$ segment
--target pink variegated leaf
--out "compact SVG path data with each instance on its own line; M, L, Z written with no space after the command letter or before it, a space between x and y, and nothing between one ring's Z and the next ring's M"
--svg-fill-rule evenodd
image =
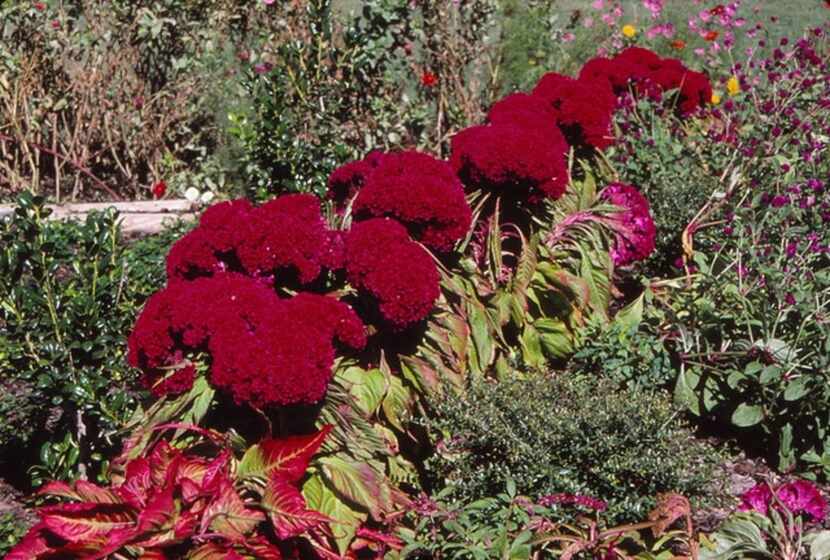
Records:
M145 533L155 531L160 531L167 528L172 527L174 517L176 516L176 508L173 496L174 492L174 488L172 484L168 484L165 488L155 494L148 502L146 506L139 515L137 522L137 528L140 533Z
M239 477L256 476L271 479L278 476L289 482L298 482L304 475L311 459L334 426L327 425L315 434L304 436L293 436L280 439L269 439L248 449L239 464L237 472Z
M274 528L279 538L284 539L298 536L310 529L331 520L319 512L307 509L305 499L298 489L281 477L274 477L269 480L263 498L263 504L267 509Z
M44 527L59 537L73 543L82 542L113 531L133 528L137 514L133 508L125 504L72 503L43 507L39 512Z
M245 535L253 531L259 523L265 520L265 516L262 512L248 508L243 501L228 479L223 479L218 489L218 496L205 509L200 527L200 533L205 534L209 528L211 532L217 533L234 541L245 539Z

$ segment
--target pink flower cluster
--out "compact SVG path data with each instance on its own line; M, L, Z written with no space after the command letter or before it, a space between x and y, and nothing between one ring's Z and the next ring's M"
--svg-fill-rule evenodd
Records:
M174 281L149 299L128 341L128 359L130 364L143 370L145 383L158 394L186 391L193 380L193 366L186 361L186 356L195 352L206 352L210 357L210 380L213 385L230 393L238 403L250 403L257 407L318 402L325 394L335 356L334 339L357 350L366 344L363 324L349 306L332 298L303 292L289 299L281 299L263 282L235 273L226 273L189 281ZM177 378L181 371L187 372L189 384Z
M648 201L635 187L619 183L614 183L607 186L601 194L602 198L624 210L617 215L615 222L616 242L611 254L615 266L624 266L646 258L655 250L656 227L650 213L650 207Z
M771 507L781 507L777 504L783 505L792 515L806 514L815 522L824 522L827 510L827 502L815 485L805 480L797 480L778 486L774 492L768 483L760 483L756 485L741 496L742 504L738 507L742 511L755 511L766 516Z

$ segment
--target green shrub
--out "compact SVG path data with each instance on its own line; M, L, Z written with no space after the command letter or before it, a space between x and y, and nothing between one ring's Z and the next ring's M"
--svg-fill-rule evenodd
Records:
M44 477L69 478L105 461L107 454L120 444L109 437L131 414L136 400L135 373L128 368L125 358L125 340L140 304L164 278L164 254L175 233L140 241L127 249L122 241L115 211L90 215L84 223L49 221L42 199L23 194L13 215L0 225L0 385L5 389L1 398L0 449L15 449L15 456L30 458L39 447L41 464L32 472L35 484ZM22 463L5 466L12 470L23 467Z
M439 483L452 486L460 498L473 499L494 495L509 476L516 480L518 491L531 497L562 492L587 495L607 501L609 520L643 519L654 503L654 496L660 492L675 491L693 498L710 493L719 454L711 446L696 440L678 412L662 394L636 389L620 389L612 380L579 375L558 375L513 379L499 383L481 382L472 386L465 396L448 398L435 403L435 418L431 425L441 436L436 455L430 463Z
M646 264L647 272L660 275L671 274L672 267L682 251L681 234L716 191L725 192L726 188L720 173L732 152L722 143L709 141L706 130L699 121L680 121L655 103L642 99L636 106L617 112L617 125L621 132L618 143L609 151L609 157L614 163L623 182L637 186L649 201L657 232L654 253Z

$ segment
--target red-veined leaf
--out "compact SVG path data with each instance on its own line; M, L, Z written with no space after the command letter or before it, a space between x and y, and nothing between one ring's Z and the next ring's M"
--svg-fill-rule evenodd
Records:
M217 498L208 505L202 515L202 521L200 527L200 533L205 533L209 528L214 532L233 540L241 540L257 526L260 522L265 520L265 516L262 512L247 508L245 504L229 480L224 479L219 486Z
M41 508L40 513L44 527L56 535L70 542L75 543L114 531L133 528L135 521L135 509L125 504L72 503Z
M267 509L275 531L280 539L286 539L300 535L309 529L330 520L319 512L307 509L305 500L300 491L280 476L269 479L263 499L263 503Z
M237 471L238 477L253 476L265 477L271 479L278 476L290 482L297 482L303 477L310 461L333 426L327 425L314 434L306 436L292 436L287 438L266 440L248 449L239 464Z

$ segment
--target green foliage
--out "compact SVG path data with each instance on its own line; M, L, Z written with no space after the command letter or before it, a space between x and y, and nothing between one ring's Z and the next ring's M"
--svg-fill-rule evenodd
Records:
M701 560L736 560L746 558L796 560L800 559L823 560L830 558L830 531L804 527L801 519L795 517L787 511L780 511L772 507L766 516L753 511L734 513L713 533L702 538L700 553Z
M362 145L368 151L374 144L373 131L363 129L361 120L369 118L375 103L389 90L383 80L384 74L394 62L408 35L404 25L409 8L404 1L384 0L367 3L360 14L352 19L347 16L343 29L338 25L330 0L314 0L307 3L270 7L281 11L278 16L286 20L285 26L263 41L266 53L246 78L245 85L253 104L250 114L243 112L230 116L235 124L232 131L244 146L249 195L261 198L279 192L303 192L324 193L328 176L336 166L362 156Z
M429 462L438 482L454 488L458 496L473 499L494 495L507 475L513 477L520 492L533 496L563 492L586 495L608 501L610 520L630 520L642 518L654 504L653 497L659 492L674 491L698 498L712 491L715 468L719 455L712 447L695 439L675 408L661 395L634 388L618 388L611 380L577 375L530 376L524 380L516 375L497 383L484 382L473 385L465 395L435 402L435 417L430 423L440 440L437 455Z
M406 544L400 555L405 558L416 558L499 559L508 558L517 560L530 558L534 548L531 543L534 534L530 522L549 512L547 508L534 504L527 497L516 495L516 484L509 480L505 491L473 502L463 503L449 503L450 492L445 490L437 494L433 499L423 498L430 506L420 511L410 513L413 529L400 532Z
M582 343L569 362L567 367L568 371L611 379L618 385L651 390L670 387L676 378L677 372L671 353L664 338L659 332L660 322L652 307L650 292L646 292L631 305L639 307L642 315L642 308L646 306L649 312L645 320L628 322L623 320L625 313L619 313L610 325L594 321L581 330Z
M739 146L758 146L744 150L720 174L728 179L725 195L708 206L687 246L696 273L671 298L682 369L676 385L676 395L693 413L730 429L744 444L765 456L781 470L808 469L815 476L830 477L830 383L830 323L826 320L830 297L830 276L827 178L830 174L830 157L804 131L827 128L826 90L818 83L826 78L824 69L797 55L782 54L781 67L768 74L761 73L752 94L733 98L733 109L722 126ZM812 34L795 48L813 48L821 61L828 53L827 39ZM792 91L794 95L782 98L777 91Z
M682 254L681 235L714 193L725 192L725 182L719 174L732 154L728 147L720 142L712 142L707 137L707 131L699 121L682 121L670 114L658 104L641 99L634 108L617 112L618 126L621 132L618 144L609 150L609 155L623 182L637 186L649 201L657 232L654 252L646 265L649 272L662 275L670 272L675 261Z
M103 461L115 444L109 437L131 413L136 398L135 375L126 365L124 339L131 328L138 307L164 276L164 260L159 248L170 242L172 234L144 241L126 250L120 235L115 211L93 214L83 223L47 221L48 212L40 198L24 194L12 216L2 223L0 267L0 379L5 389L0 408L3 412L1 448L14 448L25 457L39 447L41 464L33 474L35 484L45 477L69 478Z
M18 516L16 512L2 512L0 515L0 554L5 554L21 539L28 529L27 525Z

